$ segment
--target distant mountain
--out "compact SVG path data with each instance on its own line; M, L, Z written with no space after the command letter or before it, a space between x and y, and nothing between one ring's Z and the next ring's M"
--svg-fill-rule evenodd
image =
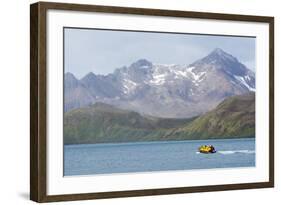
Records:
M88 107L76 109L65 113L64 120L64 144L80 144L114 142L160 141L167 140L209 139L212 138L230 138L255 137L255 94L252 92L244 95L229 97L218 105L215 109L197 117L186 119L182 119L160 118L148 116L144 116L136 112L120 109L108 104L101 103L97 103Z
M199 115L212 109L224 99L230 96L242 94L255 90L255 75L252 71L248 69L234 57L218 48L213 51L207 56L189 65L179 65L173 64L169 65L163 64L154 64L145 59L141 59L127 67L118 68L113 73L106 75L97 75L90 73L80 80L75 79L78 83L73 83L72 77L65 77L65 111L90 105L99 102L110 104L123 109L133 110L140 113L153 116L168 118L186 118ZM75 86L67 86L70 84L75 84ZM67 76L72 75L67 72Z
M70 110L76 108L83 107L92 104L92 103L95 99L95 97L89 92L87 88L85 88L83 84L72 74L70 73L66 73L64 76L64 109L66 110Z

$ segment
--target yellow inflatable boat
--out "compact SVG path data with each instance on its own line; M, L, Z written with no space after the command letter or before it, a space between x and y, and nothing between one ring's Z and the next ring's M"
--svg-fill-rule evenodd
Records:
M216 151L214 147L215 146L209 145L203 145L199 147L199 152L202 153L208 154L211 153L216 153Z

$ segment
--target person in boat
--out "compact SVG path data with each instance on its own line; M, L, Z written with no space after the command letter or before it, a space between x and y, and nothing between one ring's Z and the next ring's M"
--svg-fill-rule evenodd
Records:
M199 152L202 153L215 153L216 151L214 146L212 145L203 145L199 147Z

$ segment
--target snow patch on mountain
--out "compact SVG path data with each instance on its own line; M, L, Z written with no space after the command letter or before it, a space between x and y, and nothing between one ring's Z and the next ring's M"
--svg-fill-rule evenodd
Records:
M248 75L243 77L242 76L238 76L234 75L234 78L240 82L240 83L246 87L248 87L246 88L250 91L253 91L254 93L255 89L256 88L251 87L246 81L245 78L249 80L250 80L250 77Z
M191 74L192 78L192 82L196 85L194 86L199 86L199 84L203 79L204 81L204 75L205 77L206 73L205 71L199 72L198 73L194 72L195 67L190 67L186 69L185 76L188 77L188 73Z
M157 75L153 75L153 79L149 81L151 84L157 85L161 85L165 83L165 80L167 75L165 74L159 74Z
M186 65L165 64L164 64L153 64L153 73L152 78L149 82L152 84L157 85L162 85L167 82L171 82L172 81L167 79L180 79L191 80L197 87L201 81L204 80L204 77L206 73L205 71L195 73L197 72L194 71L195 67L189 67Z
M174 70L175 76L175 78L188 77L188 72L180 70L176 71L178 70Z
M123 86L124 90L123 90L125 94L128 94L134 91L137 86L137 83L134 82L128 79L123 79Z

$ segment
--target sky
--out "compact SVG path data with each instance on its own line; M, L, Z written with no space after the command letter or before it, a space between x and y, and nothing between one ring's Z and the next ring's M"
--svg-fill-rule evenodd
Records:
M199 59L204 57L216 48L221 48L226 52L236 57L240 62L244 64L250 69L255 71L255 38L251 37L216 36L210 35L186 34L163 33L147 32L117 31L107 30L87 29L65 28L64 33L64 42L65 72L72 72L76 77L80 78L84 77L87 73L91 72L104 75L111 73L117 68L124 66L128 66L139 59L147 59L153 63L168 64L190 64Z

